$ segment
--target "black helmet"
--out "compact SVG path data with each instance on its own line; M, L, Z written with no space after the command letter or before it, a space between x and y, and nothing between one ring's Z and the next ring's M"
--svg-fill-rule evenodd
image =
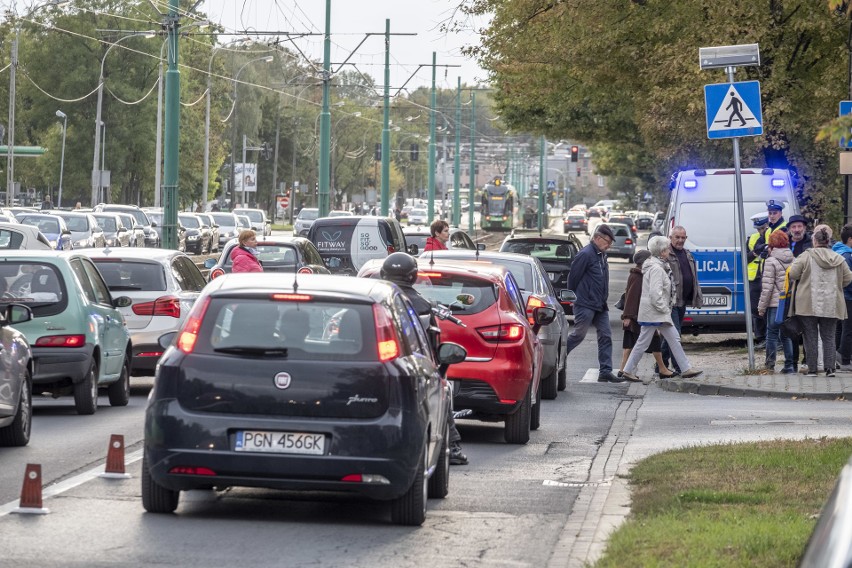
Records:
M383 264L380 272L381 278L398 284L411 285L416 281L418 268L416 261L411 255L403 252L396 252L389 255Z

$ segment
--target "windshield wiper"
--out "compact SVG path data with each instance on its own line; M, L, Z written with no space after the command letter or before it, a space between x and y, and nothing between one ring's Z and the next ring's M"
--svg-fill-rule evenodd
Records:
M287 357L289 349L285 348L262 347L248 346L231 346L229 347L225 347L215 348L214 351L219 353L240 354L266 356L272 356Z

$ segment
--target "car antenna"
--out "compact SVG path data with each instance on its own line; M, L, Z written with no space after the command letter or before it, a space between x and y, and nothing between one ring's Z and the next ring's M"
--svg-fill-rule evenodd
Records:
M296 259L294 262L294 276L293 289L293 293L296 294L298 293L298 284L297 280L298 272L298 254L296 255Z

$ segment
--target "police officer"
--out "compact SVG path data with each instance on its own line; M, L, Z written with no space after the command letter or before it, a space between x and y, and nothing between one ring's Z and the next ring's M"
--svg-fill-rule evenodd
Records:
M771 199L766 202L769 232L764 236L767 240L770 234L776 230L787 230L787 223L783 217L783 210L784 204L779 200Z
M417 278L418 267L415 259L410 255L403 252L396 252L389 255L383 264L380 273L382 279L390 281L397 285L410 301L416 312L421 316L429 316L429 328L439 329L432 310L432 303L423 297L413 286ZM448 405L448 418L451 465L468 465L468 459L462 451L461 444L461 437L456 427L453 414L452 405ZM437 333L430 333L433 352L437 353L438 341Z
M766 331L766 323L765 318L759 315L757 309L762 289L762 281L763 263L768 253L767 241L769 234L769 214L761 212L752 216L751 219L756 232L750 235L747 246L747 258L748 262L747 269L753 326L753 332L756 344L755 348L759 349L765 347Z

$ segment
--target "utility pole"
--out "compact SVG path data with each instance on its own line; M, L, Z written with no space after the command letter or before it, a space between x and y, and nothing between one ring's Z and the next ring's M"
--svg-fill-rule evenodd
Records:
M538 209L538 230L540 235L544 228L545 200L545 193L547 182L545 161L546 151L546 140L543 134L540 138L539 180Z
M454 163L454 182L453 213L452 222L454 227L458 227L460 223L461 206L460 195L460 150L461 128L461 77L457 77L456 114L455 150Z
M431 222L435 217L434 213L435 205L435 188L436 146L435 142L436 130L436 52L432 52L432 79L431 90L430 113L430 129L428 149L429 154L428 159L428 189L427 212L427 217Z
M389 110L390 104L389 100L390 80L390 19L386 19L385 42L384 92L383 128L382 135L382 173L381 196L381 216L387 216L389 212L389 201L390 189L389 185L390 167L390 147Z
M324 50L322 80L322 109L320 117L320 145L318 191L318 200L319 216L327 216L329 211L330 153L330 134L331 130L330 115L329 93L331 76L330 63L331 53L331 0L326 0L326 10L324 40Z
M469 207L468 218L468 230L472 232L474 225L474 198L476 185L475 164L476 127L476 120L475 116L476 108L476 92L472 90L471 109L471 129L470 142L471 146L470 151L470 173L469 194L468 203Z
M165 104L164 181L163 187L164 199L164 210L161 243L161 248L170 249L178 249L177 229L178 177L180 104L180 74L178 69L179 7L179 0L169 0L169 12L165 19L168 47L167 53L168 61L165 83Z

